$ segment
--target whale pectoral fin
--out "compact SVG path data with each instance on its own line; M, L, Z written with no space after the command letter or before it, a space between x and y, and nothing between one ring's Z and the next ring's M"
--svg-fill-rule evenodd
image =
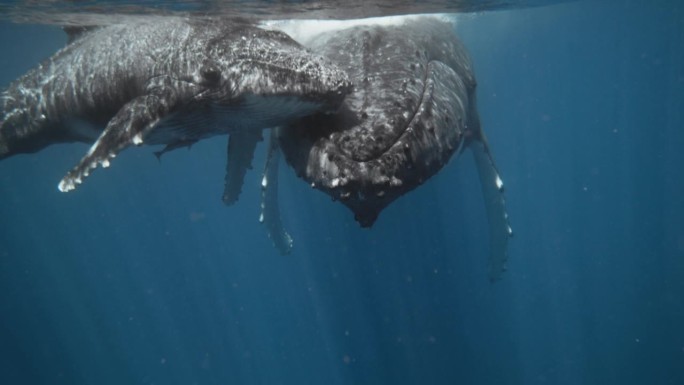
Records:
M270 135L266 161L261 186L261 212L259 220L266 226L269 236L280 253L285 255L290 253L293 245L293 241L291 237L284 228L282 222L279 209L278 198L278 174L280 151L275 129L273 129Z
M509 224L508 217L505 206L505 201L503 191L503 184L488 147L486 140L483 134L482 141L474 141L470 146L473 153L478 172L485 203L486 212L488 220L490 239L489 276L490 280L494 281L499 279L501 275L506 269L508 239L513 235L512 230Z
M111 119L102 133L83 158L61 181L58 187L60 191L65 192L75 189L90 172L99 164L105 168L109 166L110 159L114 158L118 153L131 144L141 145L143 138L170 109L169 101L155 95L144 95L136 98L124 105L118 113Z
M230 205L234 203L238 200L247 170L252 168L251 164L257 143L263 140L262 130L242 130L230 134L227 147L227 160L223 200L226 205Z

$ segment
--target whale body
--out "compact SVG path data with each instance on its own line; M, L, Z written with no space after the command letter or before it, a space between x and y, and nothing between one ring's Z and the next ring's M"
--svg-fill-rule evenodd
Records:
M349 89L348 76L327 61L308 51L282 32L265 30L245 21L220 18L149 17L107 26L81 28L68 45L46 61L9 85L0 99L0 159L18 154L38 151L48 145L63 142L92 142L90 150L59 184L60 191L71 191L98 165L109 166L111 159L131 144L166 144L168 149L177 148L214 135L232 133L229 155L235 159L223 199L228 203L235 201L244 172L252 156L251 152L261 136L261 129L279 126L314 112L335 110Z
M476 82L471 61L464 46L455 35L453 25L439 18L426 16L400 19L396 22L368 23L358 21L352 26L305 37L302 42L313 51L324 56L348 73L355 86L336 114L317 114L305 117L278 132L279 140L287 162L300 178L349 207L362 227L370 227L383 209L396 199L414 189L441 170L446 163L466 148L470 148L475 156L490 225L490 279L495 280L505 268L508 239L512 234L505 208L502 182L490 152L486 138L481 128L476 103Z

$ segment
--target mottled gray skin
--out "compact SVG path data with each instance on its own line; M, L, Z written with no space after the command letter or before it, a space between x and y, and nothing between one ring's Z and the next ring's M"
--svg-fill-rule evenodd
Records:
M506 267L508 241L512 234L505 207L502 182L481 128L476 106L475 90L476 84L470 60L464 47L455 36L452 24L430 17L407 18L399 25L364 25L323 34L305 44L317 52L326 56L349 74L355 86L337 114L306 117L280 132L280 141L287 160L301 178L343 203L354 212L356 220L364 227L370 227L384 208L394 200L410 191L441 170L451 157L467 146L473 153L483 193L490 235L489 275L491 280L497 280Z
M353 92L347 96L340 112L332 116L318 115L303 119L281 133L282 146L287 160L299 175L315 187L338 199L354 212L356 220L364 227L370 227L384 208L398 197L415 188L440 170L460 147L482 135L475 103L475 81L470 60L463 46L455 36L451 24L429 18L407 21L400 25L383 26L367 25L322 34L307 44L313 51L324 55L348 73L354 84Z
M107 166L110 159L130 144L166 144L177 147L209 136L236 131L274 127L317 111L335 110L350 87L346 75L320 57L312 54L281 32L263 30L242 21L206 18L201 19L154 17L87 31L45 62L11 84L2 96L0 116L0 160L18 153L35 152L52 143L97 140L85 157L59 184L62 191L71 190L99 164Z

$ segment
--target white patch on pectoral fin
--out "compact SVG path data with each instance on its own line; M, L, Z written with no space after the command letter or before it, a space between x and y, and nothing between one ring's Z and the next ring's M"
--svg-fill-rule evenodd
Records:
M109 167L110 161L122 150L132 144L138 145L142 144L143 138L169 110L169 101L152 95L144 95L136 98L123 106L115 116L111 119L102 133L83 158L61 181L58 186L60 191L65 192L73 190L89 175L91 170L98 166Z
M263 139L262 134L262 130L258 129L242 130L230 134L228 143L227 154L227 160L223 200L225 204L230 205L234 203L238 200L247 170L252 168L252 161L257 143Z
M490 238L489 276L491 281L498 280L502 274L506 269L508 239L512 236L512 230L509 224L507 212L506 214L503 184L490 153L485 139L482 141L474 141L470 146L474 156L482 189L488 221Z
M273 129L270 136L266 161L261 186L261 212L259 220L266 226L269 236L278 250L283 254L289 254L293 245L293 241L291 237L284 228L281 220L278 201L278 169L280 152L276 136L276 130Z

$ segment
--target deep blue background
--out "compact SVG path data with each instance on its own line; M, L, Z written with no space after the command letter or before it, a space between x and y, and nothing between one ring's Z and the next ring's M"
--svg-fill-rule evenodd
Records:
M441 173L385 210L372 230L360 229L345 208L295 178L290 169L281 168L281 201L284 219L295 240L295 253L286 257L278 255L258 222L258 172L250 173L240 203L227 209L221 202L226 138L218 138L166 155L159 165L149 147L129 149L108 170L98 170L75 193L61 194L56 183L87 149L87 145L57 145L35 155L14 157L0 162L0 384L684 384L684 35L684 7L677 2L592 2L464 16L457 29L472 54L479 82L479 102L482 121L507 186L508 207L516 235L510 245L510 270L499 283L489 284L486 272L487 230L478 181L470 153L451 163ZM65 38L57 28L0 24L0 84L5 85L63 45ZM254 163L260 170L263 148Z

